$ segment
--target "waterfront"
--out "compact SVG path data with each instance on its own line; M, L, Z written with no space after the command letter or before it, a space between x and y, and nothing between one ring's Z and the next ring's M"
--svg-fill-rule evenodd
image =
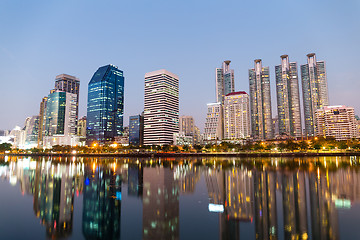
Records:
M357 227L357 223L360 219L360 186L359 157L352 156L332 157L285 158L276 157L260 158L233 158L197 157L175 158L136 158L26 157L0 156L0 231L3 239L45 239L49 238L82 239L304 239L360 239L360 231Z

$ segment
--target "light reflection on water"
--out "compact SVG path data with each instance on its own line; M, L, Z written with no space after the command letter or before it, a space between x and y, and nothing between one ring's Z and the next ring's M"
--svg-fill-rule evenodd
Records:
M274 158L223 159L217 158L157 159L85 158L51 158L0 157L0 181L18 187L23 195L32 196L33 214L24 216L25 221L35 218L40 220L40 227L46 233L41 237L56 239L61 238L78 239L78 235L86 239L128 239L132 228L138 233L130 237L133 239L203 239L259 239L346 239L353 236L360 237L360 229L347 227L347 221L360 220L359 202L360 198L360 186L359 159L355 157L329 157L288 159ZM7 200L14 196L7 196L2 204L7 204L9 211L1 213L0 218L6 218L6 214L17 212L17 205ZM2 234L12 235L11 228L3 227ZM74 219L74 211L78 211L82 216ZM2 195L8 194L3 191L0 184L0 191ZM191 226L197 226L196 231Z

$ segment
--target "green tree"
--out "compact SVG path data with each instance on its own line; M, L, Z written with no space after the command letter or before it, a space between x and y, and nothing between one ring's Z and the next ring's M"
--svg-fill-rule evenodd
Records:
M12 144L8 143L3 143L1 144L0 145L0 152L10 151L11 149Z
M203 149L203 146L198 144L197 144L193 146L196 151L199 152Z

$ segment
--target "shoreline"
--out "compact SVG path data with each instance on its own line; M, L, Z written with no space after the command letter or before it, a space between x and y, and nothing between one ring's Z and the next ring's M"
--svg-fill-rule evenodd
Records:
M281 153L261 152L229 152L207 153L174 153L152 152L140 152L138 153L75 153L77 154L71 153L0 153L0 156L6 156L43 157L138 157L142 158L155 157L307 157L346 156L360 156L360 152L335 152L337 153L329 152L285 152Z

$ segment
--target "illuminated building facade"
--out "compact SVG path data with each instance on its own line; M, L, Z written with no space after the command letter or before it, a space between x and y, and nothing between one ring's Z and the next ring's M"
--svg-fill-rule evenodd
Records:
M269 67L262 67L262 63L261 59L255 59L255 66L253 69L249 69L249 78L250 100L251 122L251 134L254 139L263 140L268 139L272 139L273 137L272 118L271 101L270 84Z
M357 123L355 118L354 109L353 107L347 107L343 105L337 106L330 106L324 107L317 109L315 115L316 117L315 122L316 120L317 130L316 135L319 136L329 137L333 137L337 140L345 140L354 138L358 137L357 128Z
M129 144L134 146L143 145L144 124L144 116L142 115L136 115L134 116L130 116L129 119Z
M205 125L204 140L207 141L222 140L223 138L223 108L221 103L211 103L207 104L207 115Z
M107 66L100 67L94 74L88 85L87 123L87 133L86 142L88 146L94 143L105 144L103 143L114 141L115 136L121 136L123 132L123 120L124 98L124 79L123 72L114 65L105 65Z
M53 90L49 95L47 101L45 114L44 129L43 147L50 148L55 145L67 145L74 146L78 144L78 138L76 135L76 130L77 117L76 113L77 109L77 95L75 94L62 91L58 90Z
M224 102L224 98L226 95L235 91L234 76L234 70L230 69L230 65L231 61L228 60L223 62L222 67L223 68L216 68L216 101L222 103Z
M164 69L151 72L145 74L145 83L144 106L144 145L157 145L172 144L173 140L173 134L179 132L179 77L176 75Z
M302 135L301 117L300 106L300 99L298 79L297 62L289 62L289 58L288 55L281 55L281 65L275 66L276 80L277 105L278 113L279 135L285 135L295 137L301 137Z
M315 114L316 110L329 105L328 92L326 69L325 61L316 61L315 53L311 53L307 55L307 64L301 66L302 87L303 93L303 101L305 124L305 132L306 136L314 136L317 131L316 127Z
M250 117L249 100L249 96L245 91L236 92L230 93L225 96L224 104L223 109L224 107L224 139L244 139L250 137Z

